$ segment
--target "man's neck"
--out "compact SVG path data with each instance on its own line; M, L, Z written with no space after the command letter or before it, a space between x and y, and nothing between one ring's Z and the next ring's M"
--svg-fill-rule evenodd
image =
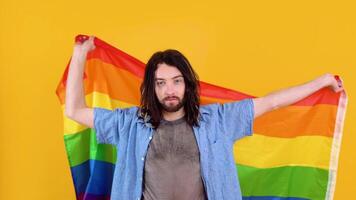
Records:
M163 111L163 118L167 121L172 121L182 118L185 114L183 106L182 108L179 108L181 109L175 112L167 112Z

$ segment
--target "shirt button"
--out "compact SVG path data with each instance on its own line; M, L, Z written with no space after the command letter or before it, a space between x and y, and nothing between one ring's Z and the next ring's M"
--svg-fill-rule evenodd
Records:
M144 157L142 157L141 159L143 162L144 158Z
M152 138L152 136L150 136L149 139L150 141Z

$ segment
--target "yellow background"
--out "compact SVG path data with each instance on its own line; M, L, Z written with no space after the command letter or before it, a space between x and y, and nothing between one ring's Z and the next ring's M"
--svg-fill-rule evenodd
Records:
M95 35L145 62L155 51L170 48L179 49L188 57L202 80L254 95L260 96L272 91L308 81L327 72L338 74L343 78L349 97L349 102L339 163L335 199L340 200L349 199L354 196L356 175L355 147L356 143L355 124L356 113L353 98L356 94L356 19L355 4L345 1L241 1L131 1L42 1L38 0L24 1L0 0L0 7L0 169L0 199L8 200L19 199L54 200L75 198L62 135L62 119L60 107L54 91L72 52L74 36L79 33Z

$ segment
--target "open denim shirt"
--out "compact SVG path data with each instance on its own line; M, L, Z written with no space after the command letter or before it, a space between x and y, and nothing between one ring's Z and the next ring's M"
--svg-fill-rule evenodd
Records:
M201 106L200 111L199 126L193 126L193 130L200 152L201 174L207 195L209 200L223 200L242 199L235 161L233 155L233 146L235 141L245 136L252 134L254 114L253 102L251 98L240 101L222 104L212 104ZM138 107L129 107L131 108L110 110L99 108L94 108L94 128L96 132L98 143L114 144L117 148L117 157L111 193L111 199L118 200L130 200L141 199L142 193L142 186L145 158L149 144L154 134L154 130L150 124L137 116Z

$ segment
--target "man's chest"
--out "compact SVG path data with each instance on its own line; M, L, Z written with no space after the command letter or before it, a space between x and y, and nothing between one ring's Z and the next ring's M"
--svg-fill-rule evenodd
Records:
M153 138L150 143L148 147L147 155L146 157L147 161L152 160L156 160L176 162L180 163L189 162L199 162L199 150L193 130L190 126L185 123L181 123L177 124L165 124L159 127L153 134Z

